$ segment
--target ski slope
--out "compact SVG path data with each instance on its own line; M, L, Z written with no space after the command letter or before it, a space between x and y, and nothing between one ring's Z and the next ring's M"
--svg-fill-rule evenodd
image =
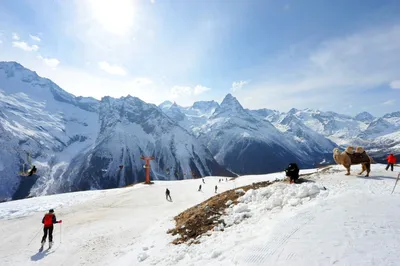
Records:
M306 178L315 182L292 185L280 183L256 190L250 190L239 199L240 203L231 207L223 219L234 222L223 231L213 231L210 236L200 237L200 245L173 245L169 243L175 238L165 232L175 225L172 217L214 195L214 186L218 184L218 193L255 182L283 178L283 173L240 177L234 180L218 182L219 177L207 177L203 185L201 179L178 181L158 181L150 186L140 184L126 188L98 191L89 191L47 196L4 203L0 203L0 265L197 265L398 265L400 242L400 187L391 195L398 172L386 172L383 165L373 164L370 178L359 177L355 175L361 166L352 166L352 176L345 176L343 166L335 166L323 174L313 169L300 171L312 174ZM50 251L38 253L42 231L41 219L48 208L54 208L58 220L63 219L63 225L55 224L54 245ZM168 186L173 202L166 201L164 191ZM202 183L202 192L196 191Z

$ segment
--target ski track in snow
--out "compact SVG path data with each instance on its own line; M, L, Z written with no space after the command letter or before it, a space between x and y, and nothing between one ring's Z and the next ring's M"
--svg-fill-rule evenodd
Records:
M354 176L360 166L352 166L352 176L345 176L343 166L335 166L327 173L312 174L309 178L316 182L297 185L279 184L253 191L249 191L240 198L240 206L236 205L223 218L238 222L222 231L213 231L210 236L201 237L198 245L172 245L173 236L165 233L174 226L173 217L182 211L214 195L213 187L217 184L220 192L264 180L272 180L283 177L282 173L266 175L241 177L233 181L218 182L219 177L207 177L201 193L196 191L201 180L167 181L157 181L151 187L140 184L133 187L100 191L91 191L48 196L10 202L0 203L0 265L183 265L346 265L398 265L398 251L400 247L400 187L391 195L398 172L386 172L383 165L372 165L371 178ZM55 225L54 235L55 243L50 252L38 253L42 230L41 219L45 210L55 206L58 220L63 219L63 226ZM165 201L165 187L170 189L173 202ZM236 219L244 213L251 214L247 219ZM315 173L311 168L300 173ZM327 190L315 190L324 186Z

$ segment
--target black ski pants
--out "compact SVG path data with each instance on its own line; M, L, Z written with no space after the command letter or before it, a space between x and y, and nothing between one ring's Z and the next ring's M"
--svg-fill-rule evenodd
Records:
M52 226L50 227L44 227L43 232L44 230L44 234L42 238L42 242L41 240L42 243L46 241L47 235L48 233L49 235L49 242L52 242L53 240L53 231L54 227Z
M394 167L394 164L390 163L388 163L386 169L387 171L389 169L389 165L391 167L391 171L393 171Z

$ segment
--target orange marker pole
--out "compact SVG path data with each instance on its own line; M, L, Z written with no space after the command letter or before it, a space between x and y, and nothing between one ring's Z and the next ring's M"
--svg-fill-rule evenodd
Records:
M141 159L146 161L145 167L146 169L146 179L145 184L150 184L150 161L155 159L153 158L155 157L148 157L142 156Z

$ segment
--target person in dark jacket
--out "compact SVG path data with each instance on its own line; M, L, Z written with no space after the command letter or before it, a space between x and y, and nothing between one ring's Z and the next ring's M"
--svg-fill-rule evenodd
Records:
M29 170L28 176L31 176L36 173L37 169L35 166L35 164L30 171Z
M57 222L56 217L53 209L50 209L48 213L45 214L42 220L43 225L44 223L44 229L43 227L44 234L42 238L41 245L41 250L46 242L47 234L49 234L49 248L51 248L53 243L53 235L52 235L54 227L53 228L53 224L58 223L62 223L62 220L58 221Z
M171 198L169 189L167 188L165 193L166 195L166 199L172 201L172 198Z
M298 182L299 174L299 169L296 163L290 163L286 169L285 170L286 176L290 178L290 183L296 183Z

